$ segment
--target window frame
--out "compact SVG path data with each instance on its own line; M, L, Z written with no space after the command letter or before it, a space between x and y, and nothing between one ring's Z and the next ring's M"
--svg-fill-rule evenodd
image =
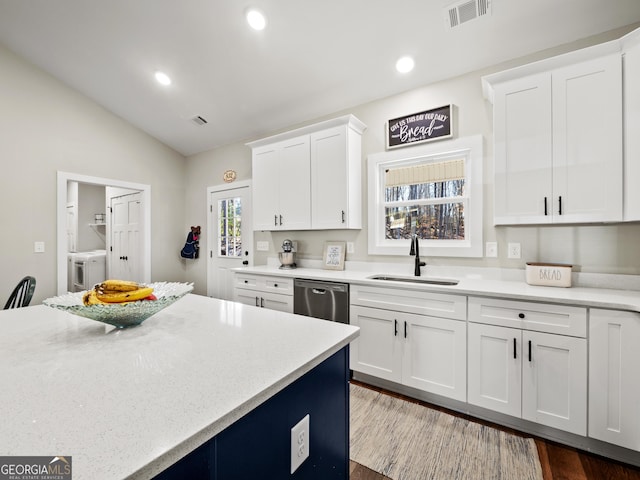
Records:
M482 134L396 150L387 151L369 155L367 160L368 164L368 255L408 255L410 247L410 239L385 239L384 189L386 184L383 173L386 168L397 168L404 165L415 164L422 159L432 162L443 161L444 157L461 156L465 158L465 195L463 200L465 207L465 240L453 240L421 239L420 244L424 256L475 257L483 257L483 139Z

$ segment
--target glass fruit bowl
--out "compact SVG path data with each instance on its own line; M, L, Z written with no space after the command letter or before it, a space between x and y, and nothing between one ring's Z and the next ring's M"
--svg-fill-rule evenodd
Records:
M43 301L44 305L114 326L118 328L125 328L138 325L148 318L176 301L193 290L193 283L164 282L155 282L147 285L153 288L153 293L158 300L143 300L122 304L115 303L109 304L84 305L82 297L85 292L76 292L50 298Z

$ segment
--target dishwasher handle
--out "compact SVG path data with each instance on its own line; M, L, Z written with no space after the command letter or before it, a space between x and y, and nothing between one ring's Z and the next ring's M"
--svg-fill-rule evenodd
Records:
M317 281L308 280L300 279L294 279L294 288L303 288L310 289L314 292L312 293L323 294L328 291L332 291L338 293L348 293L348 284Z

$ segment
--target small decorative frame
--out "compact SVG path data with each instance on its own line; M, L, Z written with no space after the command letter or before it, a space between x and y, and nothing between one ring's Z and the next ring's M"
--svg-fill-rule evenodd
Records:
M324 243L323 264L323 269L334 270L344 270L345 255L346 249L346 242L342 241L328 241Z

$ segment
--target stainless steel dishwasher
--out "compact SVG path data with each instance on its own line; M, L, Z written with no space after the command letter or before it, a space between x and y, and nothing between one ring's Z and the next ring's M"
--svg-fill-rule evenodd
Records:
M349 285L344 283L329 282L301 279L294 279L294 313L341 323L349 324Z

